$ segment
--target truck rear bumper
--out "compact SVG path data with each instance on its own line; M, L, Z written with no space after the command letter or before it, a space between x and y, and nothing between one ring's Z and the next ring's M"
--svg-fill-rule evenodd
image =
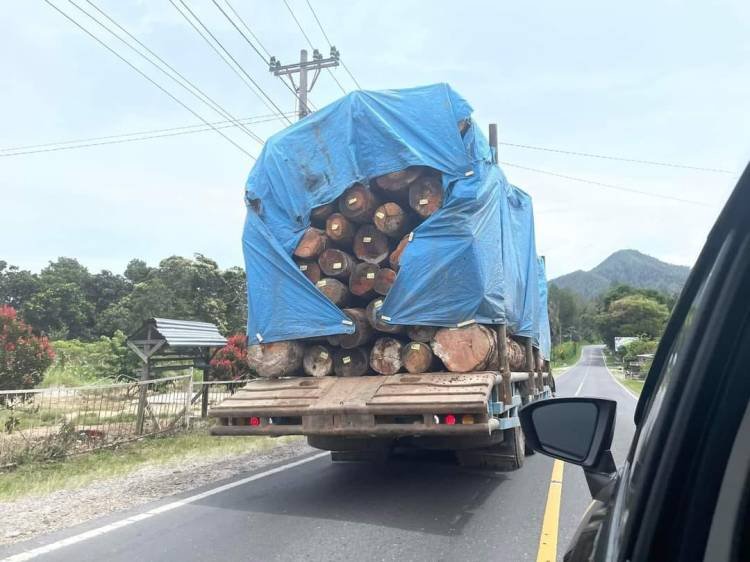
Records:
M462 374L449 373L403 374L388 376L297 378L252 381L212 409L209 414L220 422L210 430L213 435L308 435L388 437L431 435L455 436L487 434L502 429L504 420L489 416L489 404L498 376L494 371ZM453 414L456 423L452 425L444 422L446 414Z

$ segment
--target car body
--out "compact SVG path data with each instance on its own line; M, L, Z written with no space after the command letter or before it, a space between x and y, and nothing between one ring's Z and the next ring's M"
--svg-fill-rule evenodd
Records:
M624 464L616 470L609 448L613 433L616 402L594 398L557 398L528 405L519 413L528 444L538 452L583 466L593 499L564 557L565 561L677 561L704 560L709 561L750 560L750 170L748 166L713 228L674 309L648 375L635 412L636 433Z

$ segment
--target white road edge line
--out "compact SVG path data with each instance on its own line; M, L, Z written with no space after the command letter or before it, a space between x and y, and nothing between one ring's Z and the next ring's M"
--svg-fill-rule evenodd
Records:
M620 382L609 369L607 364L606 357L602 350L602 356L605 368L610 376L614 382L620 386L626 393L629 397L637 401L640 398L636 394L629 389Z
M326 451L232 482L183 499L178 500L152 509L148 511L60 540L56 542L10 556L0 561L1 562L22 562L98 536L175 509L225 491L284 471L313 461L328 455Z

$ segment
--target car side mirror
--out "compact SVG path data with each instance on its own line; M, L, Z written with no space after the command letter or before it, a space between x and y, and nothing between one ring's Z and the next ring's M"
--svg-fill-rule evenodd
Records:
M574 397L543 400L531 403L522 408L519 414L527 445L541 453L583 467L593 496L599 492L615 473L616 469L610 449L613 435L616 410L616 401L597 398Z

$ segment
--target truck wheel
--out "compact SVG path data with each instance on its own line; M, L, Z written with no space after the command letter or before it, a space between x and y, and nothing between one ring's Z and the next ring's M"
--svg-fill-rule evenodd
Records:
M491 468L498 470L517 470L523 466L525 451L525 440L520 426L505 431L505 437L504 441L493 446L479 449L472 449L456 451L457 459L462 466Z

